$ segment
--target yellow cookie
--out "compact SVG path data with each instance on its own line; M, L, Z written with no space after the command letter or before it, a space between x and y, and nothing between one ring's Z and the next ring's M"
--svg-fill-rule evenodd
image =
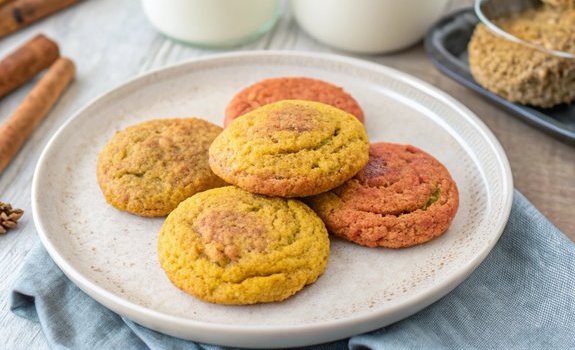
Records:
M286 100L266 105L252 111L233 121L214 141L210 147L209 158L211 168L219 176L228 182L254 193L285 197L295 197L308 196L324 192L338 186L356 174L368 161L368 140L364 127L353 115L323 103L297 100Z
M224 181L217 177L210 169L208 163L208 148L216 136L221 132L222 128L203 120L194 118L178 119L153 120L129 127L117 133L105 146L100 153L97 164L97 175L99 184L108 203L119 209L141 216L166 216L183 200L198 192L225 185Z
M303 203L292 199L272 198L247 192L236 187L229 186L210 190L197 194L181 203L167 218L159 233L158 250L160 264L173 284L184 291L208 302L227 304L249 304L280 301L286 299L313 282L323 273L327 263L329 252L328 233L323 223L315 213Z

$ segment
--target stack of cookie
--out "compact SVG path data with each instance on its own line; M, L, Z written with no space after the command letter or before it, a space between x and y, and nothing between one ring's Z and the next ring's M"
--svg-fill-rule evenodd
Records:
M143 216L168 216L159 234L158 247L160 264L172 282L181 289L205 301L227 304L249 304L284 300L315 281L324 272L329 256L328 231L355 243L370 247L402 248L426 242L446 231L458 207L458 190L445 167L428 154L412 146L383 143L369 144L363 122L363 112L352 96L332 84L309 78L279 78L265 80L242 90L227 106L224 130L203 120L193 118L151 121L125 129L114 136L101 152L98 162L98 180L108 202L119 209Z

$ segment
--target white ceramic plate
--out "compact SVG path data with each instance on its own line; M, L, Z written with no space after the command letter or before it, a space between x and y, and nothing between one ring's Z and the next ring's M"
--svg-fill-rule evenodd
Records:
M481 263L498 239L507 221L512 201L512 177L505 154L493 135L472 112L444 93L408 75L379 65L337 56L279 52L251 52L210 57L159 70L137 78L94 100L60 129L44 150L35 173L32 196L34 218L41 239L51 256L69 278L97 301L142 325L178 337L216 344L249 347L288 347L325 342L376 329L406 317L429 305L457 286ZM106 204L98 186L95 173L97 154L104 144L115 132L132 124L155 118L198 116L222 125L225 105L238 90L262 78L295 75L317 77L342 86L358 100L366 115L366 127L371 140L414 144L433 154L449 169L460 189L460 208L448 232L428 244L403 250L369 249L335 239L331 243L332 252L325 274L315 283L285 302L251 306L223 306L204 303L180 291L169 282L159 265L156 254L156 236L163 220L142 218L118 211Z

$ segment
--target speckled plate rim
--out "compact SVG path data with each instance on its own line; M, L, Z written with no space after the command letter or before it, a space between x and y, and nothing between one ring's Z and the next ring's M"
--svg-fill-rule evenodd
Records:
M252 347L265 348L312 345L344 338L379 328L407 317L433 303L448 293L467 278L479 265L489 253L498 240L507 222L511 209L513 194L512 174L508 160L502 147L487 126L470 110L452 97L431 85L409 75L391 68L357 59L335 55L289 51L251 51L246 52L219 54L192 60L172 66L151 71L136 77L118 86L96 98L74 114L53 136L41 154L34 175L32 186L32 208L34 221L41 241L53 260L78 287L100 303L112 310L138 323L160 332L182 338L228 346ZM282 326L252 326L208 323L164 314L130 302L116 295L87 279L68 261L63 257L49 237L44 220L38 210L38 202L42 200L42 190L38 184L47 164L48 154L55 141L74 119L86 112L93 105L114 95L146 83L165 74L169 74L175 71L191 69L197 63L208 61L243 59L241 58L261 59L303 59L331 61L372 71L376 74L382 74L418 89L447 105L458 113L483 139L491 149L502 177L502 209L492 228L495 237L474 258L454 272L440 284L427 292L411 296L382 310L358 314L352 317L314 324Z

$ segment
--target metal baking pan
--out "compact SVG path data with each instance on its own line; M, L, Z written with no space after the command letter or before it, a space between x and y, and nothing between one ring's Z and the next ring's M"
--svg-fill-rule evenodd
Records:
M475 26L480 22L475 14L473 8L458 11L445 17L438 22L427 32L425 40L425 47L428 54L437 68L442 72L454 80L478 93L493 103L510 112L517 117L537 128L567 143L575 145L575 103L558 105L552 108L538 108L510 102L480 86L473 78L469 70L467 47Z

